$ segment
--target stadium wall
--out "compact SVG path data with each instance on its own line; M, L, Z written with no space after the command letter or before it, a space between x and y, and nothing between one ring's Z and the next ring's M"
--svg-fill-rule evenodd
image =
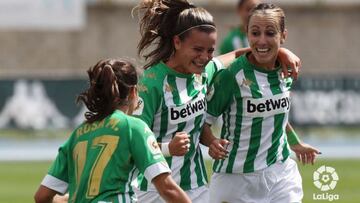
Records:
M0 77L4 78L13 77L43 77L50 78L85 77L85 70L101 58L116 57L120 56L129 58L141 64L136 55L136 46L139 39L137 17L131 18L131 10L134 4L90 4L87 8L87 22L85 28L79 31L22 31L0 30ZM360 52L360 18L359 5L306 5L283 4L287 15L287 24L289 35L285 46L295 52L302 59L303 65L302 76L317 74L322 75L338 75L339 73L347 75L360 75L360 69L358 61L358 56ZM236 25L237 19L233 8L228 3L223 5L208 3L203 5L214 15L218 27L220 40L224 37L229 28Z

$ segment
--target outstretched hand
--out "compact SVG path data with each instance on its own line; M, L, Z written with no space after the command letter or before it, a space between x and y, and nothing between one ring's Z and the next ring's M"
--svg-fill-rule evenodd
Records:
M295 152L296 154L297 159L304 164L309 164L311 163L313 165L315 161L316 156L322 153L317 149L305 143L300 143L298 144L292 145L290 146L291 150Z
M227 149L226 149L229 143L229 141L225 139L214 139L209 146L209 150L208 153L212 158L216 160L220 159L224 159L227 158L229 151L228 153Z

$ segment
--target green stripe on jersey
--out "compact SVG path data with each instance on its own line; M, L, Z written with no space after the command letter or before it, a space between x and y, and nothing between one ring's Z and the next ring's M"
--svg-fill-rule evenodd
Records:
M193 189L201 186L207 184L206 175L202 161L202 155L197 152L199 145L199 137L205 118L204 113L206 109L206 104L205 97L207 90L207 84L209 84L213 77L223 67L216 67L220 64L214 61L210 61L206 67L204 73L198 75L192 74L185 74L179 73L172 69L162 62L151 67L144 72L145 77L140 82L143 86L145 91L139 94L145 104L143 110L139 112L139 117L145 119L149 120L148 123L152 123L151 129L154 130L158 142L169 142L177 131L184 131L192 136L192 141L190 150L185 156L175 158L167 157L166 160L170 166L173 172L174 178L181 187L185 190ZM143 191L155 190L151 183L140 177L140 189ZM149 105L150 100L159 103ZM154 106L159 107L156 111Z
M267 160L266 158L268 167L269 166L277 161L278 151L279 146L280 148L280 141L281 137L284 133L282 127L284 120L285 114L283 113L284 114L279 114L274 116L274 131L272 135L272 144L269 150L268 149ZM282 91L280 85L281 83L277 74L268 74L268 79L270 86L271 91L273 95L279 94L283 92Z
M215 172L228 173L247 173L262 169L288 156L289 152L284 134L284 128L288 118L288 111L290 106L289 93L292 81L288 79L280 79L280 68L270 71L266 70L251 64L245 54L230 65L228 70L235 79L236 84L233 86L226 81L233 79L228 77L219 77L215 79L219 85L215 86L215 90L220 89L221 94L214 94L208 105L208 114L216 116L222 114L224 123L221 132L221 138L229 139L231 143L229 156L227 159L214 162L213 169ZM232 91L231 95L232 101L228 104L223 91L228 92L223 88L230 88L239 92ZM222 87L223 82L227 84L227 87Z

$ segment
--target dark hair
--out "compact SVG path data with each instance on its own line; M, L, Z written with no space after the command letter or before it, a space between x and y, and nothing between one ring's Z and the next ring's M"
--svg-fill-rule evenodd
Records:
M131 87L133 87L137 84L138 80L136 69L131 63L121 59L107 59L105 60L101 60L94 66L89 68L87 72L89 77L90 87L84 92L77 97L77 103L82 102L85 104L89 111L84 114L87 122L93 123L92 122L101 120L112 113L120 105L126 105L128 101L127 100Z
M267 3L261 3L256 6L256 7L252 9L251 13L250 13L247 21L248 21L247 25L249 26L249 22L251 17L255 15L271 15L278 19L278 22L280 27L280 31L283 32L285 31L285 14L283 10L279 7L273 4Z
M146 59L150 61L145 65L145 69L163 60L168 60L175 50L172 39L177 34L181 40L185 39L188 36L189 32L192 28L209 33L216 31L216 30L212 15L203 8L197 7L185 0L143 0L136 8L142 15L140 23L140 27L141 39L138 45L138 54ZM150 45L156 45L148 53L144 53L146 48L150 47Z
M237 8L238 8L242 7L247 0L238 0L237 4Z

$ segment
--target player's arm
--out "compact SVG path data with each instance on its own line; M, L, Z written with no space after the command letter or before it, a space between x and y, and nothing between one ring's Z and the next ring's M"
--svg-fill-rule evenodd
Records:
M58 192L55 191L45 186L41 185L40 186L37 191L34 197L35 202L38 203L52 203L52 201L54 197Z
M285 48L280 48L278 54L278 58L280 62L282 65L282 71L284 76L286 77L290 76L295 79L297 79L300 67L301 67L301 61L299 57L289 50ZM251 48L247 47L249 48L241 48L236 50L216 57L216 58L220 60L225 67L229 66L235 59L236 58L246 53L251 51ZM292 68L289 72L288 67Z
M308 163L314 164L316 156L317 155L322 153L317 149L308 144L305 143L301 141L293 128L290 124L291 123L287 123L286 129L286 133L287 137L291 150L295 152L296 154L297 159L300 161L304 164L310 164Z
M209 151L208 152L210 156L214 159L223 159L227 158L229 152L228 152L226 148L229 143L229 141L225 139L220 139L215 137L213 134L209 124L207 123L205 123L203 127L202 133L200 137L200 143L202 143L204 145L209 147Z
M139 120L131 120L130 145L130 150L136 166L140 172L144 174L145 178L153 183L162 197L168 202L190 202L190 201L182 189L178 187L172 179L170 175L171 171L162 154L157 144L155 137L153 133L148 127L145 123Z
M207 98L207 107L206 124L204 124L200 138L200 142L204 145L209 147L209 154L212 158L217 159L223 159L227 157L228 152L226 148L229 143L227 140L223 139L216 138L213 134L210 128L211 125L214 124L217 119L228 107L233 96L233 90L236 83L235 79L231 74L230 70L223 70L218 73L214 79L213 85L208 88Z
M68 171L67 158L68 146L69 140L59 148L59 151L55 160L52 164L47 174L42 181L34 197L36 203L51 202L67 202L67 196L60 196L56 194L65 194L68 189ZM64 199L66 201L60 201Z
M183 156L189 151L190 145L190 140L189 135L185 132L181 131L183 132L176 132L174 136L171 140L170 142L159 143L159 145L163 154L165 157L176 156Z
M160 195L166 202L171 203L190 203L191 201L187 195L175 182L171 177L170 173L163 173L153 178L152 182L155 186Z

